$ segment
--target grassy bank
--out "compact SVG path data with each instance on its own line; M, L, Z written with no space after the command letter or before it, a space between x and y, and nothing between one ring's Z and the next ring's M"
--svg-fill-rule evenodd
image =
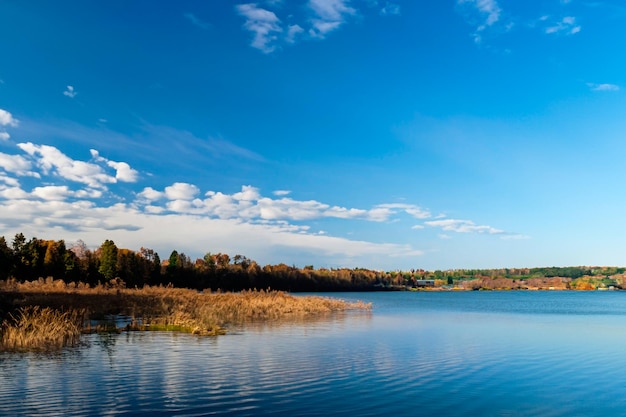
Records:
M59 280L41 279L33 282L0 281L0 313L2 320L0 350L49 349L76 343L79 332L99 330L89 324L96 320L102 320L108 315L122 315L130 317L132 321L125 330L176 330L202 335L217 335L225 333L229 325L246 323L252 321L272 321L303 318L353 309L369 309L370 305L359 302L353 303L318 296L296 297L280 291L246 291L235 293L206 292L202 293L193 290L161 287L146 287L139 289L129 289L112 286L102 286L90 287L84 284L67 284Z

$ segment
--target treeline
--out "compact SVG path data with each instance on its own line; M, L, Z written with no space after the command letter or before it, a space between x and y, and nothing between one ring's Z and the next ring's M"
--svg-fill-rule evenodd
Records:
M0 279L14 278L19 281L29 281L50 277L68 282L82 282L92 285L123 282L126 287L141 287L145 285L170 285L183 288L237 291L248 289L270 289L290 291L363 291L392 287L403 284L401 275L363 269L314 269L312 265L301 268L284 264L260 266L257 262L241 255L230 256L222 253L208 253L202 258L193 260L186 254L173 250L168 258L163 261L155 250L141 247L138 251L120 248L111 240L107 240L95 250L90 250L82 240L68 247L63 240L27 239L19 232L10 243L4 237L0 237Z
M193 260L184 253L173 250L167 259L162 259L154 250L142 247L137 251L117 247L113 241L107 240L94 250L90 250L83 241L79 241L69 247L61 240L26 239L22 233L17 233L9 244L4 237L0 237L0 280L11 278L21 281L30 281L50 277L68 282L82 282L92 285L123 282L127 287L142 287L146 285L170 285L183 288L237 291L248 289L270 289L290 291L358 291L396 289L420 287L425 280L433 281L435 287L453 287L469 289L578 288L583 284L588 286L613 285L625 286L623 276L617 280L608 278L624 274L626 268L608 267L562 267L495 269L480 270L468 269L426 271L422 269L384 272L358 268L316 269L311 265L300 268L284 264L260 266L257 262L241 255L230 256L223 253L207 253L201 258ZM595 282L588 277L596 277Z
M419 273L424 279L444 279L451 278L454 280L472 280L486 277L493 278L529 279L558 277L575 279L587 276L608 276L626 273L626 268L620 267L598 267L578 266L576 267L548 267L526 268L475 269L460 269L443 271L437 270L432 272L420 270Z

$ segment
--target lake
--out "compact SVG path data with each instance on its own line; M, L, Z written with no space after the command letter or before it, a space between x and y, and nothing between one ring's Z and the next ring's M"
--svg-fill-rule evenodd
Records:
M436 416L626 416L626 292L475 292L452 292L342 293L329 296L373 302L372 312L352 312L315 321L248 326L216 338L161 332L134 332L117 335L89 335L84 337L85 345L53 354L0 354L0 416L205 416L209 415L370 416L395 415Z

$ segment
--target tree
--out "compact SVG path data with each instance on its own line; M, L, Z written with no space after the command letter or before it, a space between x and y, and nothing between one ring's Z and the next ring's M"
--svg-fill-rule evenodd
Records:
M140 249L139 255L143 258L144 262L143 284L155 284L160 283L161 269L161 262L158 253L151 249L142 247Z
M4 280L8 278L13 267L13 254L11 249L7 244L4 236L0 236L0 279Z
M107 281L111 280L115 278L117 273L117 257L118 249L113 241L108 239L100 246L100 265L98 270L104 277Z
M26 237L21 233L19 233L14 236L12 243L13 261L13 268L12 275L19 280L24 280L26 277L27 270L29 266L28 261L27 251L26 244Z
M89 252L90 252L85 242L80 239L76 241L76 242L69 250L74 253L79 260L83 260L88 258L89 256Z
M71 266L65 262L69 260L66 256L67 251L63 240L55 241L50 240L46 241L41 241L41 245L45 247L45 251L43 263L44 273L45 275L63 279Z

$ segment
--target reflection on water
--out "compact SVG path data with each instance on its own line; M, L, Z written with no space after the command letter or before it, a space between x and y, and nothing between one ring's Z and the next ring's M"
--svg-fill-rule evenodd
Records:
M351 312L342 317L332 316L313 321L250 325L218 338L203 338L185 334L150 332L86 336L87 346L65 350L60 354L44 356L34 354L0 355L0 415L35 415L175 415L196 416L218 414L243 415L383 415L592 416L623 415L626 408L626 382L622 374L626 364L626 324L626 293L502 293L401 293L341 294L342 299L352 297L374 302L374 312Z

